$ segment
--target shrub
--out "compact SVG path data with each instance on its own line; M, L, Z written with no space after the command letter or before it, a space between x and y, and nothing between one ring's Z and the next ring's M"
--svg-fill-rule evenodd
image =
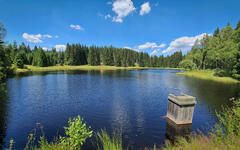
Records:
M214 76L222 77L226 76L226 72L225 71L218 68L215 70Z
M193 70L196 69L196 64L192 62L194 61L188 59L184 59L186 60L182 60L179 64L180 69L181 68Z
M80 149L82 145L83 145L87 138L90 138L92 135L93 131L90 130L90 127L87 127L86 123L84 123L82 118L79 116L75 117L77 118L69 119L68 124L69 125L68 127L64 127L66 136L64 137L60 137L61 144L74 150L76 149Z

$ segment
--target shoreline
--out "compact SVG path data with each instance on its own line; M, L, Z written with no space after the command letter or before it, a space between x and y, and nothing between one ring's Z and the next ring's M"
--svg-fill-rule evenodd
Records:
M200 79L213 81L222 83L235 84L239 84L240 82L240 81L237 80L233 78L229 77L220 77L214 76L214 71L210 70L196 70L192 71L187 71L175 73L178 75L182 75L187 77L191 77Z
M26 73L43 72L47 72L66 71L74 71L81 70L85 71L92 70L133 70L155 69L160 69L179 70L183 70L185 69L179 68L173 68L165 67L167 68L159 67L141 67L137 66L131 67L123 67L111 66L107 66L103 65L99 66L81 65L77 66L56 66L40 67L29 65L25 65L24 68L25 69L13 68L13 74L11 75L20 75ZM177 72L176 75L182 75L187 77L191 77L205 80L209 80L217 82L232 84L239 84L240 82L240 81L237 80L230 77L220 77L214 76L214 71L210 70L193 70L195 71L191 71Z
M17 69L13 68L13 73L14 75L23 73L38 72L47 72L62 71L66 71L83 70L135 70L152 69L164 69L179 70L183 70L180 68L169 68L149 67L137 67L139 66L131 67L126 67L108 66L103 66L105 65L99 66L91 66L87 65L73 66L56 66L40 67L28 65L25 65L23 70L18 68Z

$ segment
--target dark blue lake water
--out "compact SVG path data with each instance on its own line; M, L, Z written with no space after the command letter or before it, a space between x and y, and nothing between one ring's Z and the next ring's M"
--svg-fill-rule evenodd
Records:
M2 146L8 146L10 139L14 139L16 149L23 149L27 140L27 136L36 129L37 136L41 135L40 129L35 124L40 123L44 128L44 132L46 137L51 140L58 135L63 135L64 131L62 127L67 125L68 118L80 115L95 132L105 128L110 133L114 130L122 129L124 146L137 148L148 146L152 147L155 144L159 145L164 144L166 137L166 127L167 125L165 117L167 110L167 97L170 93L178 95L182 93L188 94L197 97L197 104L195 108L193 121L191 129L196 132L199 129L205 132L217 122L215 111L220 110L221 106L229 104L228 99L234 96L239 96L240 89L239 85L226 84L175 75L176 70L149 70L127 71L120 70L116 71L80 71L62 72L38 74L19 77L9 78L7 84L8 92L7 94L8 98L1 101L0 106L0 141ZM91 142L88 141L85 146L86 149L91 147Z

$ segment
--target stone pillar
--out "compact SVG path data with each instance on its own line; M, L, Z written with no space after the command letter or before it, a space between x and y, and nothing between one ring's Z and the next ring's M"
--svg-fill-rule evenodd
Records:
M174 143L176 141L176 137L180 137L179 136L187 138L191 133L192 129L192 124L188 124L178 125L173 122L169 119L167 119L166 122L166 133L165 135L167 140L168 140L172 143Z
M167 116L165 116L176 124L190 124L192 123L194 108L195 103L196 105L196 98L188 95L183 94L179 96L176 96L172 94L169 94L168 99L168 107Z

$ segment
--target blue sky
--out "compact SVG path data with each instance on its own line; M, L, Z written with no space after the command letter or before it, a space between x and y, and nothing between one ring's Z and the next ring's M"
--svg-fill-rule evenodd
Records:
M112 45L116 47L128 47L140 51L148 52L153 55L158 55L162 54L167 55L172 53L181 49L185 53L188 51L196 39L201 39L204 34L211 34L218 27L222 28L229 22L234 28L240 18L240 0L147 0L64 0L0 0L0 20L5 26L8 32L7 36L5 40L11 43L14 39L19 43L24 42L32 47L36 45L50 49L53 47L61 48L67 43L79 43L88 45L107 46Z

